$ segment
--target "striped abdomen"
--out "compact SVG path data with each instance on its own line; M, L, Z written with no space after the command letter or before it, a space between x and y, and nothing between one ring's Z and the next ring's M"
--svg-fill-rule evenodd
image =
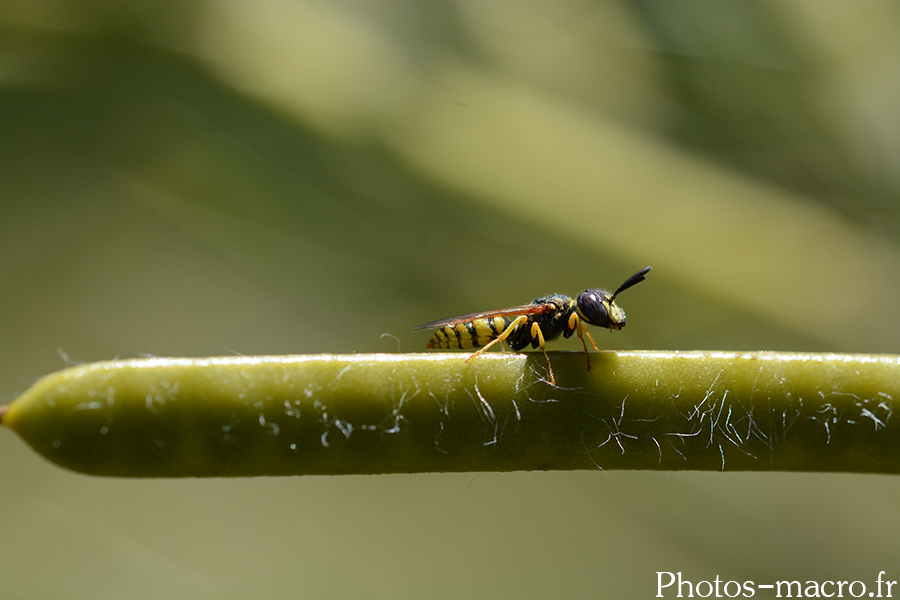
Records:
M470 349L483 347L498 336L508 327L512 320L504 317L495 316L487 318L480 318L469 321L446 325L437 330L427 345L427 349Z

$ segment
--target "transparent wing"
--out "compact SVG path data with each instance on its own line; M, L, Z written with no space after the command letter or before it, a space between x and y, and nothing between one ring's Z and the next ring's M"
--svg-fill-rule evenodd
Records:
M542 314L556 309L553 304L529 304L520 306L462 315L415 326L414 325L413 330L432 329L441 328L448 325L455 325L461 323L470 322L477 319L484 318Z

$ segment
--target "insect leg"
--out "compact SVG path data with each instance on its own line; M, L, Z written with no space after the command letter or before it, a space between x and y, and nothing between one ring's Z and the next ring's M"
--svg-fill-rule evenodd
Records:
M502 342L520 325L526 322L529 318L525 315L520 315L507 326L497 337L467 358L466 362L481 354L494 345Z
M540 348L544 354L547 361L549 378L550 384L554 386L556 385L555 379L550 361L545 349L545 339L538 323L534 322L531 328L531 332L532 338L538 340Z
M580 322L581 328L582 331L584 335L586 335L591 344L595 351L600 351L599 349L594 342L591 335L590 334L583 322Z
M577 314L573 313L570 318L568 325L570 329L574 329L582 342L587 362L587 370L590 371L591 365L589 353L585 342L584 337L586 335L591 344L594 349L599 352L599 349L594 342L583 321L579 318Z

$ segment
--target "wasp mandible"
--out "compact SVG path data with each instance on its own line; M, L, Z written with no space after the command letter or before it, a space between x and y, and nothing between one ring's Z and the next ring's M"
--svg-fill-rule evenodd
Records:
M555 378L545 348L545 342L558 338L561 333L566 339L577 333L582 342L587 360L587 369L590 370L590 358L584 336L588 338L594 350L599 351L584 324L619 330L626 325L626 314L615 302L615 298L622 292L644 280L651 267L647 266L630 277L611 294L603 289L588 289L578 295L576 300L560 293L538 298L526 305L458 316L416 326L412 329L438 329L426 347L430 349L466 349L481 348L468 358L467 362L497 344L505 341L513 351L519 351L531 344L532 348L540 347L547 360L550 385L555 385Z

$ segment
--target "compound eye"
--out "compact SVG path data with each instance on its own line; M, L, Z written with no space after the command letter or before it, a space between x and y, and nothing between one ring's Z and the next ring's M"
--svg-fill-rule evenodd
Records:
M583 318L590 324L597 326L606 326L609 321L609 317L607 307L605 302L606 295L593 290L588 290L579 295L578 300L578 305Z

